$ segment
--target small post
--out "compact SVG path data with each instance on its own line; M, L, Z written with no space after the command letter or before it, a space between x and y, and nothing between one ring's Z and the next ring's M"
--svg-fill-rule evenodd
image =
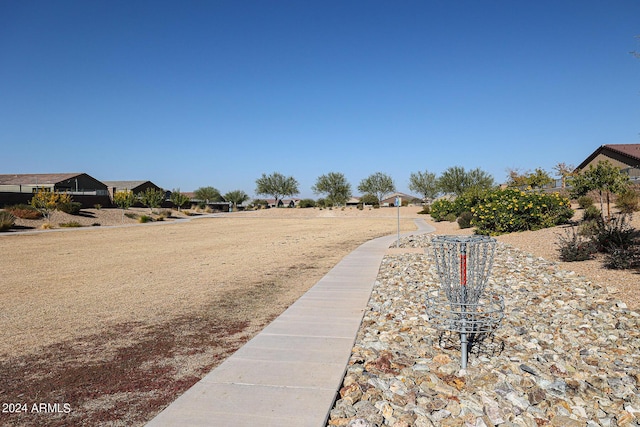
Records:
M397 208L397 240L396 247L399 247L400 233L400 212L401 198L398 196L396 196L395 201L395 205Z

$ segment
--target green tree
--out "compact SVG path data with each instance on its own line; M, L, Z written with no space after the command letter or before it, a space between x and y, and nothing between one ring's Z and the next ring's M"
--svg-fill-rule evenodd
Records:
M487 190L495 187L495 182L493 177L488 173L478 168L472 170L467 173L467 187L464 192L471 190L477 193L481 192L483 190Z
M376 196L379 203L386 194L396 191L395 185L391 177L381 172L376 172L361 181L358 187L359 191L366 194L372 194Z
M607 160L598 162L595 166L592 163L587 170L580 173L570 179L570 183L572 187L571 194L571 198L577 198L585 195L591 191L597 191L599 195L600 205L600 209L604 216L603 204L606 197L607 211L607 217L610 217L610 193L620 193L627 189L629 185L629 176L625 174L617 167L612 164Z
M554 182L553 178L545 171L541 168L536 168L533 172L528 174L528 185L535 189L539 189Z
M57 210L60 205L72 203L70 194L51 191L48 189L41 188L35 193L30 202L31 206L40 212L45 217L47 222L50 222L50 216L53 211Z
M460 195L464 192L468 185L467 182L467 176L464 167L454 166L446 169L440 176L437 181L438 182L438 186L442 192L450 194Z
M292 196L299 193L298 184L297 180L291 176L287 177L277 172L275 172L270 175L262 174L262 176L256 180L256 186L255 193L259 195L265 195L272 196L276 201L276 202L286 196Z
M509 177L507 183L507 187L518 188L523 188L527 187L526 175L522 173L517 169L506 169Z
M436 175L433 173L427 171L421 172L410 173L409 181L409 189L423 196L424 201L435 199L439 192Z
M194 191L194 197L202 202L202 203L207 204L211 202L217 202L222 201L222 197L219 191L215 188L211 186L201 187Z
M517 170L509 170L509 177L508 186L517 188L530 187L533 189L539 189L554 182L553 178L545 171L541 168L537 168L532 172L529 171L521 175Z
M491 188L496 185L492 176L479 168L474 169L467 172L461 165L447 168L438 179L438 186L442 192L452 194L459 196L470 190L477 192Z
M175 205L179 212L180 211L182 206L183 206L190 201L190 199L186 194L182 193L181 193L179 188L172 190L170 197L171 202Z
M234 212L237 209L237 205L249 200L249 196L245 192L241 190L235 190L225 193L223 197L225 201L232 203Z
M380 200L376 195L367 193L362 196L361 195L360 201L363 205L378 206L379 206L379 202Z
M132 206L135 202L136 198L133 192L129 190L119 190L114 195L113 201L115 205L122 209L122 221L124 221L124 211Z
M138 194L138 199L142 204L150 209L150 212L153 212L153 209L159 208L165 199L165 192L159 189L152 188L148 188L143 192Z
M316 194L322 194L326 195L326 201L332 205L345 205L351 194L351 186L344 175L341 173L331 172L329 173L318 177L314 186L312 186L312 191Z

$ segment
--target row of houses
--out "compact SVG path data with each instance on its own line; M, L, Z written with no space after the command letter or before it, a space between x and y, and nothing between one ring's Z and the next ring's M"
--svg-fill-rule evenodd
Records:
M84 208L100 205L107 207L112 206L113 196L117 191L126 190L133 191L136 195L150 189L165 191L151 181L101 181L85 173L55 173L53 174L0 174L0 206L10 205L29 202L33 194L41 189L54 192L62 192L70 194L75 202L81 203Z
M106 207L112 205L113 195L119 190L129 190L137 194L151 188L166 191L150 181L101 181L85 173L59 173L55 174L0 174L0 207L9 205L29 202L33 193L42 188L52 191L65 192L71 194L74 201L81 203L85 209L99 204ZM640 144L610 144L600 146L575 168L575 172L580 172L601 161L607 160L629 175L633 181L640 181ZM382 206L393 206L397 198L411 202L418 198L414 196L402 193L393 193L380 202ZM301 199L267 200L269 207L296 207ZM228 210L230 206L226 203L222 203L213 207L219 210ZM359 203L359 198L351 198L346 205L355 205ZM166 192L168 200L170 192Z
M34 193L41 189L54 192L62 192L70 194L75 202L81 203L84 208L92 207L98 204L105 207L113 206L113 196L117 191L128 190L136 194L142 193L148 189L165 191L167 201L170 196L170 192L163 189L150 181L101 181L85 173L60 173L56 174L0 174L0 206L12 205L22 203L28 203ZM297 207L301 199L295 198L277 200L271 199L266 200L268 207ZM396 197L411 201L417 197L401 193L394 193L381 202L383 206L392 206ZM229 211L229 204L225 202L209 203L215 209L221 211ZM354 197L349 200L348 204L355 205L359 204L359 198ZM197 202L192 193L185 193L192 198L192 202Z

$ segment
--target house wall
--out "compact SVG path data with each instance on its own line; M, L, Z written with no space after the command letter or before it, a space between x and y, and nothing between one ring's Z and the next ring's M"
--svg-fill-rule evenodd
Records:
M631 166L635 166L628 158L617 153L612 152L603 150L602 152L595 157L590 162L586 164L583 170L587 170L592 165L594 166L603 161L607 160L613 165L621 169L625 169Z
M86 174L82 174L73 178L61 181L55 184L55 190L58 191L81 192L95 192L99 195L107 195L107 186L101 182L93 178Z

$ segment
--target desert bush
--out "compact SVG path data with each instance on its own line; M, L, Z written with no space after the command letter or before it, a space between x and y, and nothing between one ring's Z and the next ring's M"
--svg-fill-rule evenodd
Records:
M635 245L624 248L625 247L614 247L610 249L605 256L603 263L605 268L622 270L633 269L640 269L640 246Z
M639 200L638 193L632 188L628 188L623 191L617 195L616 202L616 207L621 213L630 214L634 212L639 210Z
M5 231L10 229L14 226L16 218L13 214L7 211L0 211L0 231Z
M426 205L424 205L422 210L417 213L420 214L430 214L431 210L430 206Z
M99 210L101 210L102 206L101 204L94 204L94 209Z
M559 256L560 260L567 262L584 261L592 258L597 251L596 245L591 240L580 235L574 226L565 231L565 235L558 234L558 240L556 244L558 248Z
M123 215L131 219L135 219L139 217L138 216L136 213L131 212L127 212Z
M78 215L81 211L82 205L81 203L68 201L69 202L59 203L57 209L68 214L74 215Z
M609 253L617 249L625 249L630 247L635 244L638 237L638 232L628 222L628 214L614 216L609 220L601 219L597 221L597 226L596 231L592 239L600 252Z
M311 208L316 207L316 202L312 199L301 199L298 206L301 208Z
M444 220L448 222L454 222L457 220L457 216L455 213L451 212L445 216Z
M581 222L578 226L578 233L583 236L591 238L597 233L598 229L598 219L591 219L593 220L585 221Z
M471 221L473 217L473 213L466 211L467 212L463 212L457 219L457 222L460 228L463 229L470 228L471 226Z
M455 209L452 201L445 199L441 199L433 202L430 209L430 214L433 220L438 222L445 220L448 215L453 213L455 216Z
M582 221L587 222L600 220L602 216L601 212L596 206L592 204L592 205L588 206L584 209L583 214Z
M56 210L60 209L61 206L67 205L72 203L71 197L68 193L64 193L45 190L47 189L41 189L33 195L30 204L36 209L41 212L48 222L49 222L51 213Z
M580 208L585 209L589 207L594 205L594 199L588 196L582 196L578 197L577 202Z
M163 220L167 218L170 218L172 214L170 210L164 209L157 212L157 220Z
M79 222L75 221L72 221L64 223L59 223L59 226L65 228L69 228L82 227L82 226Z
M569 222L573 215L573 211L570 206L570 200L556 193L526 192L511 188L493 190L486 192L480 202L471 209L474 215L471 225L476 227L476 233L481 234L493 235L528 230L536 230L551 227Z
M150 216L146 215L140 215L138 218L138 222L143 223L152 222L153 220L154 219Z
M14 205L5 207L5 211L9 212L17 218L35 220L39 219L43 217L42 213L30 205L24 204Z

